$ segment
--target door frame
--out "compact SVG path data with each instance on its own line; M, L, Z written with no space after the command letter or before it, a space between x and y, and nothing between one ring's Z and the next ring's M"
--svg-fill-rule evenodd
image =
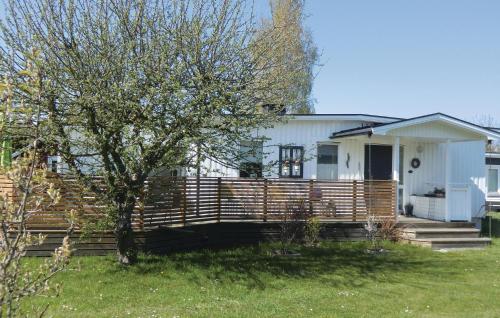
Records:
M397 191L403 190L402 191L401 195L397 195L401 203L401 211L404 211L404 206L406 202L406 198L405 195L407 191L406 188L407 180L406 176L403 176L403 183L400 185L399 181L401 181L401 175L404 175L406 170L405 161L405 145L400 144L400 149L404 150L403 151L403 157L400 153L400 165L402 165L399 170L400 180L399 179L396 190ZM365 143L363 149L364 154L362 155L366 165L366 146L386 146L391 147L391 162L390 160L391 168L391 180L393 180L393 172L394 170L392 166L393 164L393 149L394 145L385 143ZM365 167L363 174L363 179L366 180L371 180L366 178L365 172L367 168ZM398 208L399 210L399 202L397 202ZM500 176L500 171L499 174Z
M371 178L369 178L370 173L369 169L371 168L366 166L367 162L369 163L370 159L367 159L367 153L366 151L367 147L376 146L387 147L391 149L391 160L389 161L391 173L391 178L386 180L392 180L392 173L393 169L392 164L393 159L392 152L393 145L391 144L371 143L365 143L363 149L364 169L364 171L363 176L364 180L371 180ZM368 172L368 179L367 176L367 170Z

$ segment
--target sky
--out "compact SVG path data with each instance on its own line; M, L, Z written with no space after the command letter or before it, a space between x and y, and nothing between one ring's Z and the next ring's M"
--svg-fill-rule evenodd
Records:
M317 113L365 113L401 117L408 117L437 112L441 112L468 120L474 120L488 116L494 117L500 127L500 0L306 0L306 12L309 16L306 22L321 53L321 64L314 82L313 96L316 100L315 108Z
M441 112L467 120L483 120L488 116L494 118L494 126L500 126L500 0L306 0L306 27L310 29L321 54L320 65L317 69L313 89L316 113L363 113L402 117L409 117L437 112ZM269 0L254 0L257 15L267 13ZM0 17L3 17L3 7L0 3Z

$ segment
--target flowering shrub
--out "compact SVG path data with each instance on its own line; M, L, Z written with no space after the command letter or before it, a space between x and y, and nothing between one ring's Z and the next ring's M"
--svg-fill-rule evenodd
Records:
M4 189L0 194L0 317L11 317L20 315L19 308L20 302L23 298L47 292L51 289L49 281L54 275L64 269L68 263L71 252L71 248L68 235L64 238L59 247L55 249L52 258L46 260L36 270L28 269L22 259L26 254L29 247L40 245L46 240L44 235L32 235L27 226L30 219L36 214L57 203L60 199L60 192L53 184L48 181L46 168L40 165L41 157L39 153L42 121L40 108L43 101L42 94L42 77L33 64L29 64L27 70L16 79L16 85L12 84L13 79L7 79L0 86L0 93L2 97L0 105L1 115L0 136L4 139L8 138L12 139L19 138L18 133L22 133L22 139L25 144L25 155L2 168L0 174L6 178L8 183L12 183L12 193ZM41 308L39 313L30 312L30 316L36 315L41 316L47 308ZM70 212L69 219L71 224L75 212ZM15 97L24 96L23 100Z

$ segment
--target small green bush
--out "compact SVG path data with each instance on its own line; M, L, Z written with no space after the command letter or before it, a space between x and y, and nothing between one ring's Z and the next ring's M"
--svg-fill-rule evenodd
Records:
M322 225L318 217L312 217L308 219L307 218L304 229L304 243L309 246L311 246L315 245L319 242L321 229L322 229Z

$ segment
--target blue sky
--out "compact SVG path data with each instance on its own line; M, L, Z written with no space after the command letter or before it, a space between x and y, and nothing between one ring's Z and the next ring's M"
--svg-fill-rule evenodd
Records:
M306 10L309 17L305 23L312 33L321 53L321 66L314 83L313 96L316 100L316 113L368 113L401 117L409 117L439 111L468 120L491 115L496 119L496 125L500 126L500 0L306 0ZM268 10L268 0L255 0L257 14L262 14Z
M371 113L402 117L414 116L437 111L470 120L479 116L489 115L495 118L500 126L500 1L496 0L376 0L309 0L306 7L309 17L307 23L322 54L322 66L314 83L314 96L317 100L316 113Z

